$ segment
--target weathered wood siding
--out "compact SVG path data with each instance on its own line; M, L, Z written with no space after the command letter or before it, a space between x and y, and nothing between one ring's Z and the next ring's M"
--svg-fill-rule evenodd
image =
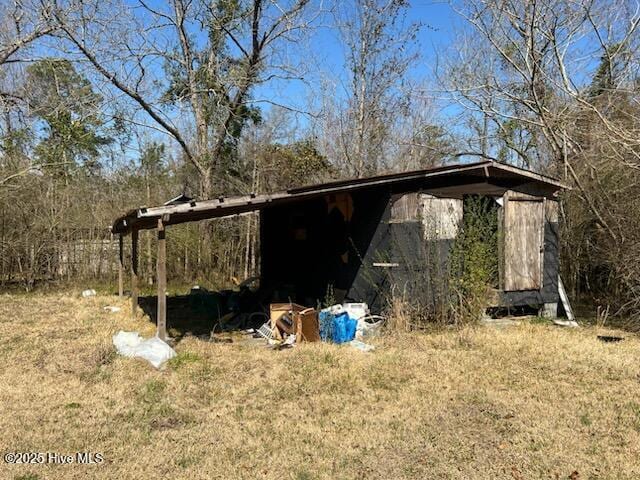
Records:
M422 221L424 228L424 235L426 240L452 240L456 238L463 218L463 201L459 199L449 198L438 198L426 194L420 195L422 210Z
M420 214L419 210L420 198L420 193L408 193L400 196L392 201L390 222L401 222L418 220Z
M528 196L516 195L508 191L504 198L504 291L539 290L542 286L544 221L544 201L540 199L532 199Z

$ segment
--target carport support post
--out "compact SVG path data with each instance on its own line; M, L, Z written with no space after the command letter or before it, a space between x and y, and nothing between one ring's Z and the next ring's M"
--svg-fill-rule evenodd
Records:
M131 297L132 313L132 317L135 318L137 309L138 301L138 229L132 229L131 234L131 242L132 247L131 252L132 269L131 274Z
M123 297L124 293L124 254L123 235L119 233L118 237L119 243L119 254L118 277L118 289L119 297Z
M157 285L158 289L157 298L157 336L164 341L166 338L166 249L165 228L164 223L162 218L158 218L158 240L157 263Z

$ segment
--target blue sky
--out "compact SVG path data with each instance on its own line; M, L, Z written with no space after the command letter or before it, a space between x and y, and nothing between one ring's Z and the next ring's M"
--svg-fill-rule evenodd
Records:
M305 82L295 81L273 81L254 90L255 99L267 98L272 101L304 110L309 97L319 85L322 78L330 77L335 81L348 82L348 76L344 54L344 47L340 39L337 29L326 26L320 26L314 30L306 48L312 50L308 58L298 58L302 63L314 70L305 76ZM458 17L446 1L416 0L411 2L407 15L407 23L421 23L417 44L420 56L407 76L417 83L432 77L436 49L449 47L452 38L453 26ZM334 93L337 97L344 93L339 86ZM269 105L264 103L259 106L265 111L269 110ZM290 55L294 56L301 53L292 51Z

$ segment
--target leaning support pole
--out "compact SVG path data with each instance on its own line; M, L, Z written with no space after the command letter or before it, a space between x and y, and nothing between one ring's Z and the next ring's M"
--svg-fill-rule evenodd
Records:
M118 237L119 243L119 254L118 277L118 291L119 297L123 297L124 293L124 254L123 235L119 233Z
M138 230L134 228L131 232L131 247L132 245L131 252L132 269L131 274L131 297L132 313L132 317L135 318L138 304Z
M166 249L165 228L163 219L158 219L158 240L157 263L157 286L158 290L157 297L157 336L164 341L166 338Z

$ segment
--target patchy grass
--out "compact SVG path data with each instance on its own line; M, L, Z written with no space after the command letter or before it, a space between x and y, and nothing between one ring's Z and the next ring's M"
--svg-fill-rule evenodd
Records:
M0 295L0 450L4 452L102 452L106 461L99 465L0 465L1 479L204 478L327 479L344 478L415 479L428 478L492 479L575 478L640 479L640 340L624 332L624 342L608 345L596 340L597 326L574 330L533 323L500 329L482 328L385 337L376 341L377 350L367 355L347 347L318 344L278 352L242 344L209 343L191 337L176 346L178 355L160 372L143 361L118 357L111 346L111 336L121 328L150 336L155 330L147 318L128 319L128 302L109 295L83 299L75 295ZM106 304L123 307L120 313L104 312Z

